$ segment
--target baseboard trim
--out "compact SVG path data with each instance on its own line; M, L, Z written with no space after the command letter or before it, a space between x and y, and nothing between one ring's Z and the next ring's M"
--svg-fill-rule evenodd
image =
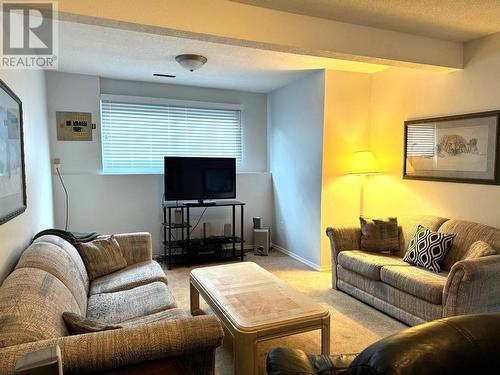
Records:
M331 265L323 266L321 266L302 257L280 246L273 243L271 247L282 253L296 260L317 271L323 272L324 271L330 271L331 269Z
M330 272L332 269L331 265L324 265L326 266L321 266L320 269L321 272Z

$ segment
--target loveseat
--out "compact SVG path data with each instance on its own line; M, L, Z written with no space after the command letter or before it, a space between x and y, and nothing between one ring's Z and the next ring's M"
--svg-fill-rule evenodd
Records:
M479 240L485 241L500 254L500 229L468 221L449 219L433 216L415 216L399 219L399 251L389 254L362 251L360 243L361 233L360 228L327 228L326 232L330 239L332 255L332 287L341 290L370 305L410 325L415 325L441 318L457 315L500 311L500 255L494 255L473 259L464 259L470 245ZM441 272L436 273L424 268L413 266L402 260L418 224L422 225L430 230L445 233L456 234L452 247L447 254L442 264Z
M215 349L221 344L223 333L220 323L215 316L192 316L178 307L167 284L166 276L159 264L152 260L151 236L147 232L115 235L127 264L126 268L90 281L83 261L75 247L59 237L48 235L37 238L23 253L15 269L4 281L0 289L0 374L11 374L18 358L29 352L56 345L61 349L64 374L70 374L94 372L104 373L120 369L120 375L139 366L142 372L152 368L177 369L179 373L213 374ZM63 312L70 312L123 327L116 329L70 336L62 317Z

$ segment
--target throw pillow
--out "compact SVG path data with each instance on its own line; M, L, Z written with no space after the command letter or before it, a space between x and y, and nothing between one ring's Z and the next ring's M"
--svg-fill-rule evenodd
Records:
M374 252L395 251L399 251L399 234L397 218L393 217L386 219L372 219L360 217L361 233L361 250Z
M71 312L64 312L62 316L68 330L70 334L74 335L81 334L96 332L107 330L111 330L121 328L123 326L101 322L93 319L87 318Z
M91 281L101 276L109 274L124 268L128 265L123 255L120 247L114 236L110 236L109 238L97 239L87 243L82 243L78 244L77 248L83 260Z
M483 241L479 240L473 243L472 243L462 259L463 260L480 258L481 257L493 255L497 254L496 250L492 248L489 244Z
M409 243L408 249L403 259L405 261L413 265L424 267L437 273L440 272L441 267L440 264L444 259L452 245L456 235L434 232L418 224L417 230Z

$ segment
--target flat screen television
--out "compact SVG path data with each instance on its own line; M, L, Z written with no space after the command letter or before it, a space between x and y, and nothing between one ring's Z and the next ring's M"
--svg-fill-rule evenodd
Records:
M172 157L166 156L164 162L165 201L192 200L198 200L200 203L207 199L230 199L236 197L236 162L235 158L183 157Z

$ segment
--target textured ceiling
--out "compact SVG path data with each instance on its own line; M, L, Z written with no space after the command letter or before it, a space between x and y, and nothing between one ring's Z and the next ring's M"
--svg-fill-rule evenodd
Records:
M307 56L241 47L132 31L61 21L59 25L59 71L73 73L94 75L111 78L229 89L257 92L268 92L285 85L313 69L331 69L369 73L383 70L387 66L357 62ZM206 56L209 60L204 67L194 72L186 71L175 62L174 56L185 53L198 53ZM153 73L173 74L178 76L173 79L153 77Z
M397 31L447 40L460 42L467 41L495 33L500 31L500 0L231 0L237 2L299 14Z

